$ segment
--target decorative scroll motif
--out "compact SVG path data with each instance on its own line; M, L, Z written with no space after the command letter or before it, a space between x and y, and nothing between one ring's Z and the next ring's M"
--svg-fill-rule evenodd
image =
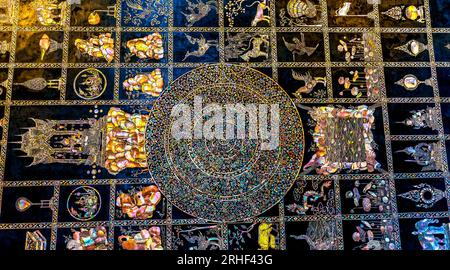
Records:
M161 25L164 20L164 15L168 14L170 8L165 0L155 0L151 1L139 0L125 0L125 3L128 8L124 10L123 18L124 22L129 24L136 25L142 25L144 22L149 21L150 26L156 27Z

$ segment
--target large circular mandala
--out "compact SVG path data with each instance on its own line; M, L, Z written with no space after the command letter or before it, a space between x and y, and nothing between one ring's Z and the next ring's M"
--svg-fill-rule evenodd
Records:
M304 139L302 123L298 111L288 95L278 84L269 77L260 72L250 68L228 64L219 64L201 67L187 73L174 81L155 103L147 127L147 150L149 169L157 185L171 203L190 215L212 221L225 222L244 220L259 215L280 201L296 180L302 163ZM181 104L190 106L195 114L195 100L198 96L202 98L202 103L205 108L207 104L254 104L279 105L279 145L271 150L265 150L260 146L266 141L247 136L243 139L218 139L193 137L189 139L174 138L171 131L176 119L171 115L174 107ZM224 125L233 125L235 131L237 122L224 117ZM206 120L193 117L193 128L199 120ZM247 132L251 131L248 125Z

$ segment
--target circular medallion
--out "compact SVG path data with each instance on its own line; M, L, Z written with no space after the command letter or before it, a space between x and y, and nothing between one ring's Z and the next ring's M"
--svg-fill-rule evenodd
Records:
M79 72L76 76L73 83L73 88L77 96L82 99L87 100L91 100L99 98L105 91L107 86L107 80L105 75L100 70L93 68L87 68Z
M296 180L302 163L304 139L302 123L296 107L285 91L271 78L256 70L238 65L219 64L201 67L185 74L175 80L154 104L147 127L146 142L147 159L152 176L162 192L174 205L190 215L212 221L225 222L243 220L259 215L280 201Z
M417 78L416 76L412 75L406 75L403 79L403 84L405 89L409 91L413 91L413 90L417 89L420 84L420 82Z
M73 190L70 194L67 199L67 208L70 215L75 219L81 221L88 221L93 219L99 213L101 206L101 198L99 192L94 188L87 186L80 186Z

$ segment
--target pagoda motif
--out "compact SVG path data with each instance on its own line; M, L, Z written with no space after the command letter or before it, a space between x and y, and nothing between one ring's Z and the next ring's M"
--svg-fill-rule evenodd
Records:
M438 108L432 107L427 107L426 109L410 111L411 115L411 117L399 123L402 123L406 125L415 129L427 128L427 127L433 130L437 130L439 129L439 125L438 120L440 115L440 111Z
M84 120L44 120L31 118L35 124L35 127L24 128L27 130L24 134L20 135L21 138L19 150L27 154L21 157L32 158L33 160L29 166L40 164L60 163L82 165L91 165L95 164L101 159L102 123L103 121L91 118Z
M84 120L50 120L32 119L35 125L34 127L25 128L26 132L20 136L21 140L17 143L21 146L15 150L24 152L23 158L32 158L32 162L28 166L57 163L64 164L84 165L96 167L98 166L107 169L109 173L115 175L126 169L133 168L146 169L147 164L144 146L145 128L149 116L138 114L129 114L118 108L111 108L106 115L99 119L91 118Z

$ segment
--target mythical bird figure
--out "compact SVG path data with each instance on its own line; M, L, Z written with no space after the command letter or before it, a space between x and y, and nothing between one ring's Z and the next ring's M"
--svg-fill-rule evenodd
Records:
M188 5L187 9L188 13L180 12L180 13L184 15L187 21L186 26L188 27L192 27L195 23L199 21L205 17L213 10L217 10L217 5L216 1L212 0L207 2L206 3L201 0L197 0L197 2L195 5L192 1L187 0Z
M319 44L318 44L314 47L307 47L305 41L304 33L300 33L300 39L296 37L292 38L293 43L291 43L287 42L285 38L283 36L283 40L285 45L288 50L292 53L294 62L296 59L296 55L301 56L305 54L308 56L312 55L316 50L318 48Z
M191 56L196 57L201 57L205 55L208 50L212 47L217 47L218 45L218 41L216 40L206 40L202 33L200 38L196 38L189 35L185 34L189 42L193 45L197 44L199 48L195 51L191 51L193 52L188 51L182 61L184 61L189 57Z
M301 98L301 94L308 94L312 92L315 87L319 84L326 86L326 81L324 77L312 77L309 71L305 74L301 74L293 70L292 71L292 76L295 80L302 81L306 84L305 85L299 88L294 94L296 96Z

